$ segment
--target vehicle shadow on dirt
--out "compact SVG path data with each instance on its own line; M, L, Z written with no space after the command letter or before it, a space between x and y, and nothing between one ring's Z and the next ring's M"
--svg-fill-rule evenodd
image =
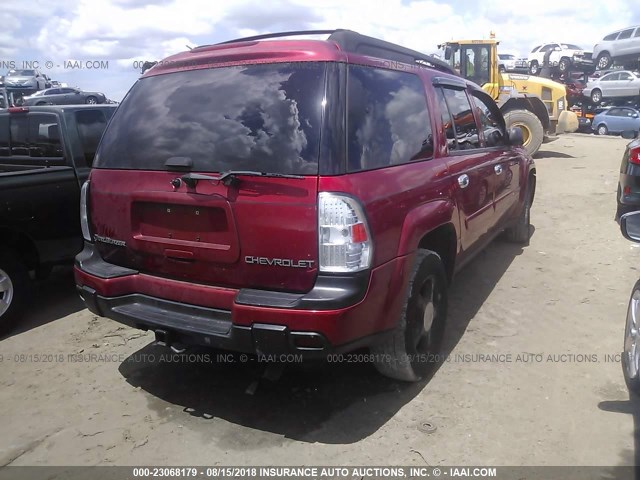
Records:
M611 469L611 475L603 478L630 479L640 479L640 398L629 393L629 400L603 401L598 404L599 409L606 412L628 415L632 416L634 428L633 432L634 446L634 450L625 450L620 453L620 467ZM636 466L632 469L628 466Z
M72 268L68 266L63 267L56 267L46 279L35 281L32 286L31 296L26 305L23 316L11 331L0 338L8 338L30 330L54 321L86 308L76 291Z
M217 417L235 424L280 435L300 441L333 444L347 444L356 442L374 433L427 386L429 379L412 384L390 380L379 375L371 363L363 362L334 364L324 363L289 364L280 378L274 381L261 378L265 366L256 360L241 362L238 354L231 363L220 362L216 352L204 349L189 349L180 357L164 347L149 344L132 355L120 365L119 371L132 386L139 387L151 395L149 406L161 416L171 417L165 402L181 407L184 413L207 420ZM496 240L457 276L450 292L449 321L444 343L444 354L449 353L456 345L472 319L516 256L522 253L522 247ZM367 350L356 352L366 355Z

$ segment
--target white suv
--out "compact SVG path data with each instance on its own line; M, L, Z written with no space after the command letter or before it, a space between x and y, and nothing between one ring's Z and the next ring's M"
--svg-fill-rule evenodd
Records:
M539 75L544 62L545 54L549 53L549 64L553 67L557 67L563 73L569 70L570 66L574 64L586 63L590 62L591 57L590 53L585 54L584 50L580 47L576 45L563 43L551 42L534 47L528 57L529 67L529 72L533 75Z
M639 67L640 47L640 26L636 26L620 30L607 35L600 42L594 46L593 58L596 58L596 64L598 69L603 70L608 69L614 62L623 64L627 69L635 69Z

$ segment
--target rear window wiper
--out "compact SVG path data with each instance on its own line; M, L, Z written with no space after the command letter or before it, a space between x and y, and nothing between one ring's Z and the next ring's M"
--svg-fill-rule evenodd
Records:
M235 186L238 180L237 176L253 176L273 178L304 179L305 177L301 175L286 174L266 172L251 171L229 170L217 176L192 173L188 173L179 178L189 187L194 188L199 180L206 180L220 182L227 186Z

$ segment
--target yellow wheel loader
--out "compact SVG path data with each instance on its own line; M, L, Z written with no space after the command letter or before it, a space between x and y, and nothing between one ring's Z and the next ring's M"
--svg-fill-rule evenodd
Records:
M498 64L497 47L499 43L493 36L489 40L463 40L446 42L438 46L445 60L463 77L479 85L494 98L503 113L508 127L518 126L522 130L525 149L532 155L538 151L542 143L554 139L556 134L577 131L578 121L576 114L568 110L565 85L544 78L523 74L500 72Z

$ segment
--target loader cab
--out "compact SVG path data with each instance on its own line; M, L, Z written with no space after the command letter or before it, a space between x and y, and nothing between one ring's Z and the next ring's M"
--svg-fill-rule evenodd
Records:
M496 53L496 43L488 41L472 41L450 42L440 46L443 51L443 55L448 64L453 68L463 77L479 85L495 99L497 96L497 88L493 92L494 88L490 85L497 84L498 80L498 73Z

